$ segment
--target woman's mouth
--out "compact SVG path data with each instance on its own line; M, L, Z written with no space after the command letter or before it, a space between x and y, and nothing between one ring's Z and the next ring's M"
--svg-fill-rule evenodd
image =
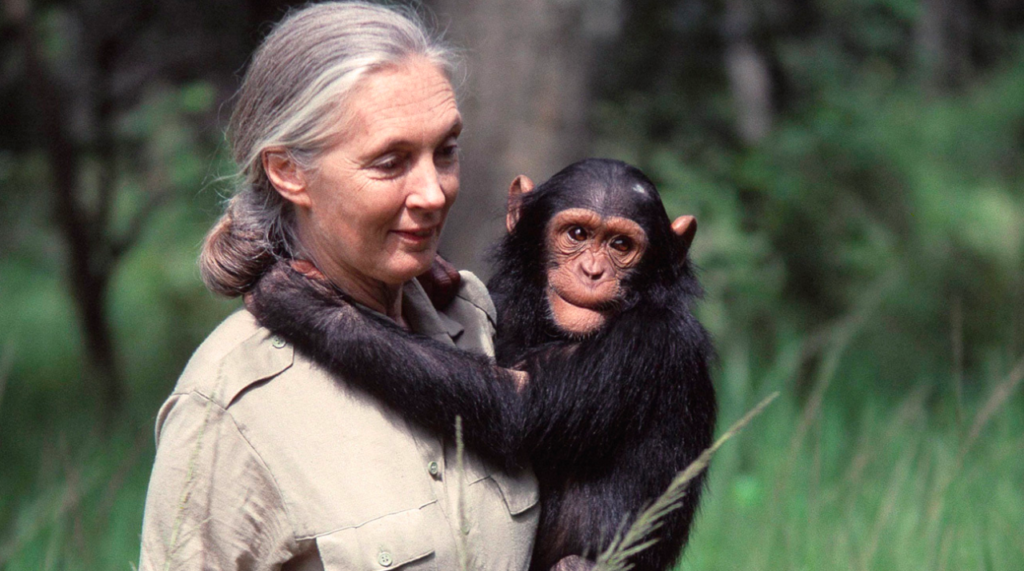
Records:
M438 226L433 226L435 227L423 228L400 229L392 231L404 240L416 244L420 244L428 242L435 236Z

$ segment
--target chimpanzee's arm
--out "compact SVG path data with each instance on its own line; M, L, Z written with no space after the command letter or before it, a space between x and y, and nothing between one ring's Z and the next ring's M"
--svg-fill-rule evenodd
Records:
M661 411L702 422L705 408L714 416L714 398L708 369L711 347L707 334L681 303L669 308L636 308L616 316L609 326L592 337L528 360L526 369L530 377L525 411L526 445L537 465L547 458L558 458L560 462L596 464L649 431L652 423L660 422Z
M279 263L259 281L246 303L262 324L284 338L349 384L367 392L398 411L406 419L439 434L452 438L456 414L462 416L464 441L470 449L507 467L518 465L521 405L512 373L498 367L486 357L446 346L426 337L407 332L384 318L354 306L329 284L305 277L283 263Z

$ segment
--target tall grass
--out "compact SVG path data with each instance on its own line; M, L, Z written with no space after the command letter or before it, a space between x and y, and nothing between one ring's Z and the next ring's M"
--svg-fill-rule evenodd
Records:
M1019 390L1024 374L1023 360L1002 379L992 379L978 387L979 397L965 404L966 427L956 422L958 403L954 394L938 395L926 384L894 403L881 394L854 407L827 396L818 410L808 415L812 402L802 406L790 396L759 418L755 428L721 451L710 472L710 491L680 569L742 569L749 571L816 569L885 570L1024 570L1024 406Z
M1024 566L1024 410L1020 388L1024 378L1024 361L1001 377L965 382L962 410L966 421L958 424L953 379L944 384L949 390L930 389L932 382L897 399L867 392L855 401L848 400L854 382L840 365L831 370L833 390L822 390L820 400L801 403L783 381L783 370L745 371L738 360L726 354L717 381L722 391L722 419L735 419L750 406L756 390L782 388L782 396L744 432L720 450L711 465L709 489L680 569L765 571L772 570L945 570L974 569L1018 571ZM0 468L0 570L129 570L137 559L142 508L153 452L151 428L123 428L110 436L77 433L58 422L42 423L24 430L36 451L34 461ZM17 403L8 397L0 413ZM12 434L6 434L0 444L9 447Z
M718 449L740 432L773 401L778 397L779 393L775 392L763 400L734 424L708 448L703 451L697 458L675 476L663 493L644 509L630 526L616 536L607 549L598 557L596 571L628 571L633 566L627 559L658 542L656 533L664 524L666 517L682 507L682 501L690 491L690 487L694 479L707 470L708 465Z
M118 569L129 570L138 557L142 510L152 457L152 432L136 433L123 427L112 435L104 437L53 430L42 424L31 429L39 435L33 440L38 453L35 463L4 468L0 482L3 498L0 502L0 570L19 571Z

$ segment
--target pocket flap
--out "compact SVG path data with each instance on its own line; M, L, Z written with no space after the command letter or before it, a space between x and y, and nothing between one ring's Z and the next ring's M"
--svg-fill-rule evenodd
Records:
M414 509L381 517L352 528L348 528L317 537L316 542L325 570L346 569L371 570L391 570L434 554L432 530L426 528L421 510Z
M501 471L496 471L491 474L491 478L495 481L501 491L502 495L510 514L517 515L528 510L539 502L539 493L537 480L532 471L526 471L513 475L509 475Z

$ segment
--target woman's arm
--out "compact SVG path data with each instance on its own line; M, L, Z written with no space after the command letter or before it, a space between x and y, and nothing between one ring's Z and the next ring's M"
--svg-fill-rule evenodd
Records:
M284 504L273 477L246 439L242 436L230 414L214 401L196 392L174 394L161 408L157 425L158 440L155 460L147 494L141 540L140 571L157 571L167 569L242 569L271 568L291 558L299 550Z

